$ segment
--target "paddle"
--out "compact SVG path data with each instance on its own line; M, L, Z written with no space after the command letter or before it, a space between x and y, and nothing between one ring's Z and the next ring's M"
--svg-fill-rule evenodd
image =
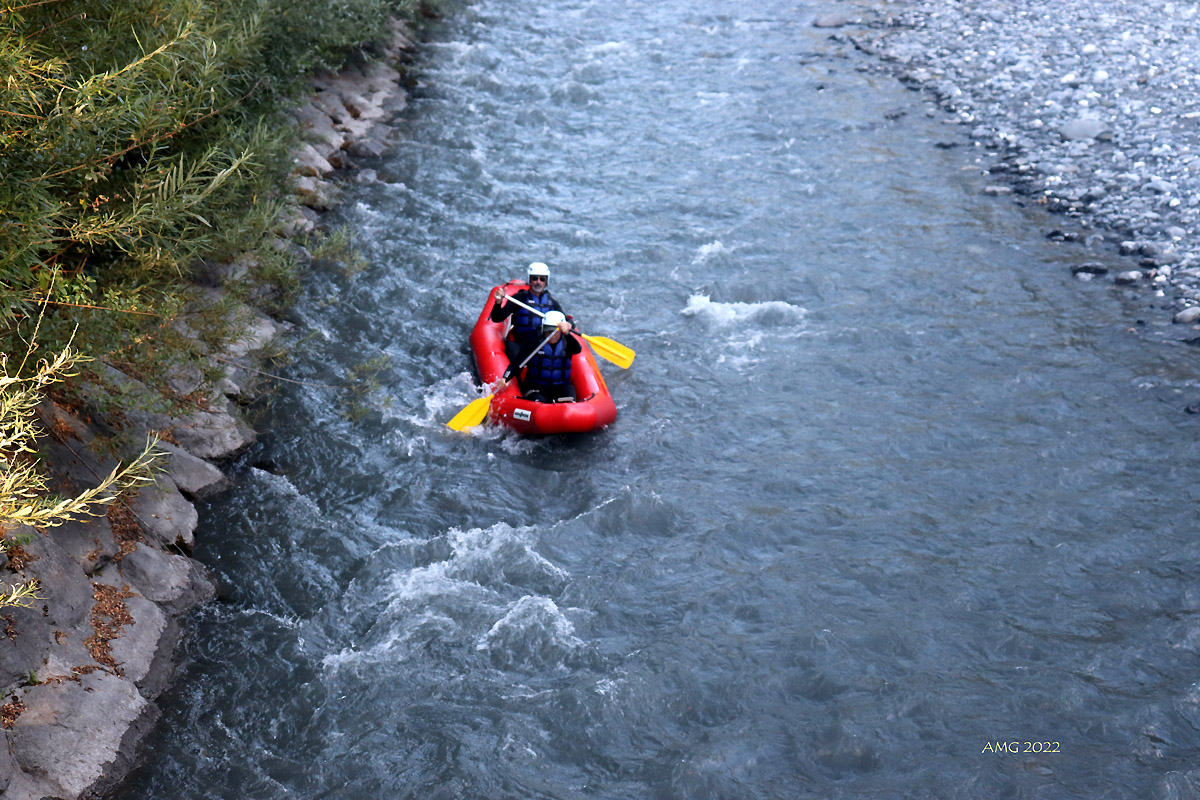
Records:
M456 431L461 431L479 425L488 416L492 393L471 402L448 422L447 426Z
M490 409L490 403L494 392L471 402L448 422L447 426L456 431L461 431L481 424L488 414ZM529 362L550 340L558 330L550 333L524 360L513 373L519 373Z
M580 332L575 332L589 343L597 354L624 369L631 366L636 355L633 350L609 338L584 334ZM505 295L506 299L542 317L546 316L543 312L526 304L510 295Z

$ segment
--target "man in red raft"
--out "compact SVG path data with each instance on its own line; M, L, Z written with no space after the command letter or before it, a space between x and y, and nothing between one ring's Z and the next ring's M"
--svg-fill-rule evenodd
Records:
M497 291L489 319L500 323L512 315L513 325L505 346L510 363L501 380L500 389L525 365L524 377L518 376L523 395L528 399L543 402L567 402L575 400L575 390L571 380L571 358L583 349L577 337L567 335L574 328L548 290L549 269L545 263L535 262L528 267L529 289L517 292L513 298L543 312L542 318L515 303L505 303L507 296L502 288Z

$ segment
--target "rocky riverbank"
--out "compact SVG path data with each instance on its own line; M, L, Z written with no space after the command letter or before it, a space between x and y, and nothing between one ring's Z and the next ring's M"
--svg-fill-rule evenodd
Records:
M988 174L985 192L1064 215L1063 226L1047 231L1050 237L1113 251L1129 259L1127 268L1109 271L1104 263L1080 263L1074 270L1082 280L1105 279L1143 288L1154 306L1178 323L1200 322L1200 248L1195 237L1200 211L1200 60L1194 46L1200 32L1200 10L1194 4L1157 0L960 0L863 0L818 21L881 62L880 67L929 97L948 128L941 146L970 148L967 157ZM1187 328L1179 337L1196 337Z
M0 746L0 795L9 800L93 797L111 788L127 774L158 715L155 699L170 682L182 615L215 596L203 566L190 558L198 516L193 502L222 490L228 482L219 466L249 447L256 435L238 411L261 392L260 357L283 326L247 305L236 305L228 321L230 330L241 332L211 359L225 374L198 410L181 416L163 410L160 391L106 366L106 388L85 389L79 409L46 402L41 412L46 432L42 447L49 468L64 495L97 484L125 452L119 442L142 442L144 431L162 435L166 469L154 485L97 520L38 531L26 530L32 541L0 558L7 583L38 579L43 598L30 607L0 611L4 641L0 645L0 720L5 741ZM315 78L313 98L294 113L308 141L297 155L292 187L295 202L276 244L297 250L289 238L317 227L320 213L335 202L339 180L370 179L370 171L349 172L355 158L380 155L389 143L388 120L406 105L400 67L413 46L408 32L396 23L381 61ZM229 282L245 277L256 268L252 259L213 267L205 277L202 296L213 302L222 296ZM181 397L199 390L198 376L180 372L169 387Z

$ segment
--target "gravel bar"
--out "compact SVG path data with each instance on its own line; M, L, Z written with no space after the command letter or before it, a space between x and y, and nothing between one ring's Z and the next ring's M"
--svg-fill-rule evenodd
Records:
M964 143L987 157L983 162L993 181L983 191L1040 206L1073 219L1080 232L1050 234L1116 249L1130 264L1108 279L1147 288L1156 304L1180 323L1200 323L1200 251L1195 238L1200 198L1200 4L1147 0L875 0L858 4L859 17L847 16L848 26L838 32L916 90L926 91L949 122L958 125ZM1075 272L1084 280L1108 273L1104 264L1083 264Z

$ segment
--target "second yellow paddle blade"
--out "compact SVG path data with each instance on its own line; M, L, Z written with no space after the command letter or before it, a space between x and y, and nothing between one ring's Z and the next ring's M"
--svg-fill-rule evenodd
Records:
M460 411L446 425L457 432L479 425L488 415L492 395L490 394L473 401Z

